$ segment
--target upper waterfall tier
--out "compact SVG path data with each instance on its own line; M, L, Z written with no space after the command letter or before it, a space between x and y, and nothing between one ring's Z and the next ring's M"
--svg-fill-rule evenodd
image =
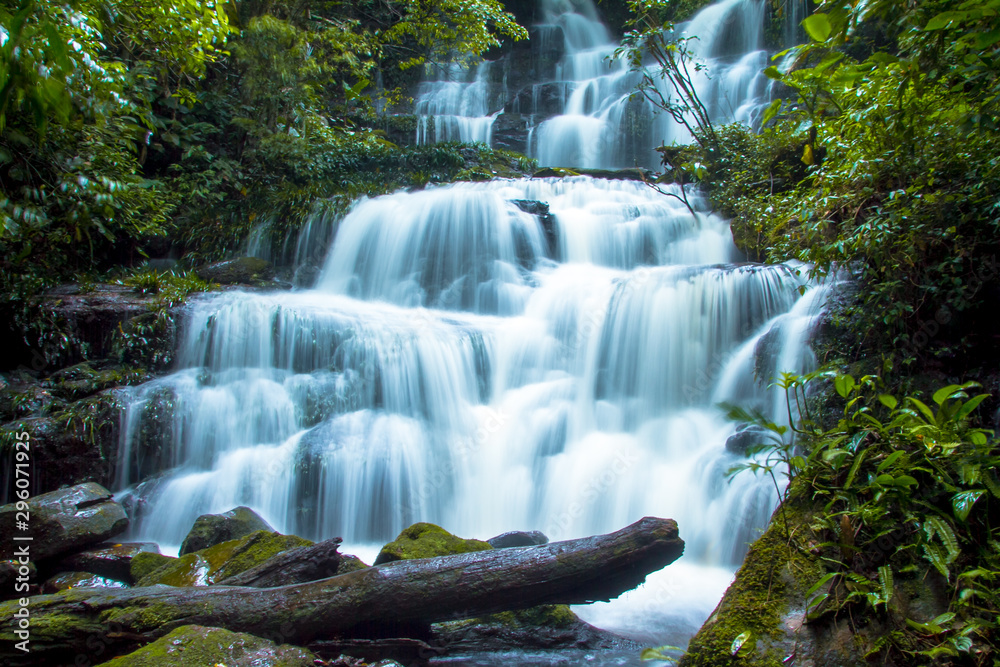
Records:
M659 162L654 146L691 141L687 130L636 92L641 77L613 55L618 45L602 22L591 0L544 0L541 23L532 27L530 48L468 70L453 68L433 70L417 92L415 112L418 116L417 142L477 141L518 150L538 159L541 165L613 168L639 166L658 168ZM715 122L742 122L755 127L762 109L770 100L770 81L762 74L768 62L765 39L768 0L724 0L706 7L689 21L677 26L678 35L692 38L688 47L706 69L692 72L697 93ZM785 2L789 36L802 15L799 1ZM674 95L666 81L657 81L659 92L669 99ZM656 65L650 62L650 70L657 79Z

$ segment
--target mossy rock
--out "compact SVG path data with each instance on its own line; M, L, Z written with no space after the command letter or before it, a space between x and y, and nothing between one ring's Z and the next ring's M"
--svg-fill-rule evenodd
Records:
M572 611L568 605L541 605L533 608L498 613L474 620L477 623L495 623L515 628L530 627L545 627L558 629L567 628L581 622L578 616Z
M286 644L278 645L273 642L248 634L232 632L224 629L192 625L177 628L166 635L130 654L116 658L103 664L107 667L145 667L149 665L160 667L209 667L221 665L229 667L311 667L316 659L315 655L304 649Z
M178 559L158 553L145 552L136 555L132 560L130 566L130 578L133 583L140 581L149 574L165 566Z
M207 514L199 516L180 547L179 555L182 556L208 548L227 541L238 539L255 532L260 531L274 532L273 528L249 507L241 506L221 514Z
M343 554L337 568L336 575L341 575L360 570L369 568L370 566L364 563L361 559L356 556L348 554Z
M403 530L395 540L383 547L375 561L374 565L401 560L426 558L493 549L488 543L480 540L460 538L433 524L427 523L417 523Z
M314 544L307 540L294 536L262 531L258 531L239 539L232 540L174 559L137 580L140 587L161 584L173 586L206 586L254 567L289 549Z

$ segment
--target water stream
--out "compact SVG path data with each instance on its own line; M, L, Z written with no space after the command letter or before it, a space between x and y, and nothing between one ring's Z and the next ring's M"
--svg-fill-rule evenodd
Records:
M318 540L336 535L368 552L415 521L430 521L464 537L486 538L510 530L540 530L555 540L613 531L647 515L676 518L687 545L684 557L620 600L578 610L590 622L652 642L683 644L710 612L778 501L769 480L746 474L727 480L726 471L743 457L730 439L740 426L725 419L720 401L736 402L781 417L780 397L766 383L779 371L803 371L814 365L807 341L829 287L811 285L792 267L744 263L723 220L692 192L693 214L679 201L632 181L600 180L582 177L453 184L359 201L324 233L308 228L309 238L332 238L324 267L313 289L278 293L232 291L194 299L183 325L175 372L129 391L124 415L118 487L129 489L152 471L163 470L130 492L140 499L132 536L178 545L198 515L248 504L279 530ZM592 12L568 12L566 3L546 2L548 23L561 26L568 46L560 74L569 85L566 112L536 125L532 146L542 160L565 165L578 154L597 165L614 166L613 138L591 155L595 140L613 135L615 98L629 83L623 70L595 75L598 58L611 40ZM428 86L417 106L430 114L465 104L447 131L462 139L489 138L490 108L473 100L477 82ZM714 25L713 15L758 10L763 2L726 0L696 16L690 26ZM745 76L744 108L753 106L756 76ZM748 49L758 47L747 28L733 29Z

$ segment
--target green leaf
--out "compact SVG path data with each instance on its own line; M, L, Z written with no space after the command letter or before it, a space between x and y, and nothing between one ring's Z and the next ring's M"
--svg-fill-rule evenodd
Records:
M888 604L892 596L894 586L892 570L887 564L878 568L878 573L881 592L881 600L883 604Z
M803 20L801 24L811 38L817 42L826 42L831 36L833 29L832 23L827 15L822 13L815 13Z
M856 385L854 378L850 375L838 375L834 380L835 389L841 397L846 398Z
M893 396L888 394L879 394L878 399L883 405L887 407L891 410L893 410L897 407L898 403L897 399Z
M944 387L943 387L934 393L932 399L937 405L941 405L956 392L961 390L960 385L949 385Z
M986 493L985 490L972 490L955 494L952 499L952 504L954 515L961 521L965 521L968 517L976 501Z
M983 401L990 396L987 394L982 394L974 397L963 403L961 408L958 411L954 417L955 421L959 421L963 419L973 412L979 405Z
M677 656L671 656L666 652L677 652L683 654L684 650L675 646L667 645L643 649L640 655L640 660L645 661L664 661L674 663L677 661Z
M730 647L731 655L735 657L744 647L750 640L753 634L749 631L745 631L734 639Z

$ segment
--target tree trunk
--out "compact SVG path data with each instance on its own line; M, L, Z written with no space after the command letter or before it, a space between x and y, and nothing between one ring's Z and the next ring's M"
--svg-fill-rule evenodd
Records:
M9 664L94 665L159 637L182 625L196 624L249 633L282 643L303 644L320 639L377 636L388 628L425 625L439 621L471 617L543 604L580 604L613 598L643 582L646 575L671 563L684 552L675 521L647 517L614 533L538 546L483 551L425 559L398 561L309 583L265 589L222 586L189 588L149 587L126 589L76 589L30 598L30 653L23 653L14 645L21 640L15 633L19 603L15 600L0 604L0 656Z

